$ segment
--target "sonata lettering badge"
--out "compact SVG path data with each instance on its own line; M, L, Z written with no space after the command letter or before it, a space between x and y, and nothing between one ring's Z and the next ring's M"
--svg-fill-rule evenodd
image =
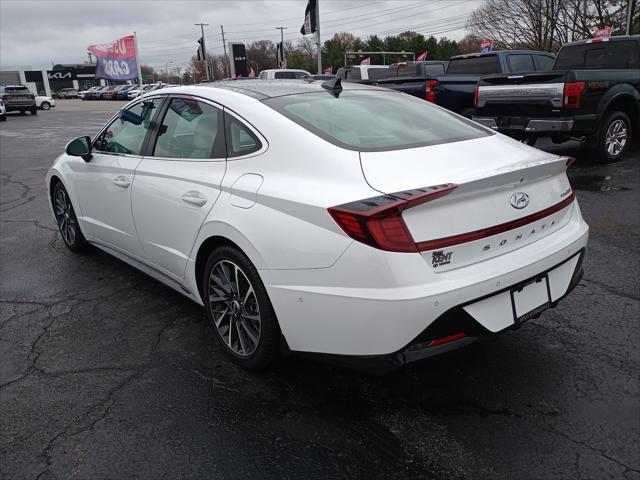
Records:
M528 206L529 202L529 195L523 192L519 192L512 195L510 199L511 206L517 209L522 209Z

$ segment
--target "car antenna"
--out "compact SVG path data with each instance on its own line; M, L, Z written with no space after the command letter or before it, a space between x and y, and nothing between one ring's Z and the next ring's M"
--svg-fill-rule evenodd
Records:
M324 89L328 90L335 98L339 98L339 96L343 89L341 85L341 80L338 76L334 78L329 80L324 81L321 85Z

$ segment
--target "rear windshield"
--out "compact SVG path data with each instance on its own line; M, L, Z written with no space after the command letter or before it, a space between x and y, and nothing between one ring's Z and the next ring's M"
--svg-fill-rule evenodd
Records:
M450 60L446 74L465 74L484 75L496 73L499 73L497 55L485 55L483 56L462 58Z
M353 90L342 92L338 99L328 92L323 92L283 96L263 100L264 103L306 129L335 145L352 150L363 151L376 151L395 150L454 142L489 136L493 133L472 122L415 97L401 93L376 90Z
M9 86L4 88L7 93L12 92L22 93L26 93L30 92L26 86L19 86L11 87L13 86Z
M558 70L591 69L623 69L640 68L640 63L637 43L634 41L617 41L613 42L601 42L586 44L573 45L562 48L558 54L553 69Z
M276 79L298 79L302 78L307 74L304 72L275 72L274 77Z
M378 80L384 78L386 74L387 69L386 67L384 68L368 68L367 71L368 79L371 80Z

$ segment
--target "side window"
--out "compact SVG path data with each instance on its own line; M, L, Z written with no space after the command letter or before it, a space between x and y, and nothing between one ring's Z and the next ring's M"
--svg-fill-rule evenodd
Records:
M262 144L253 132L234 117L226 113L225 118L225 122L227 142L227 149L229 158L241 156L250 154L259 150L262 148Z
M532 58L530 54L511 54L507 56L507 60L509 67L509 71L514 73L521 72L530 72L535 70Z
M142 122L137 124L117 118L107 127L94 143L94 149L104 152L125 154L140 155L146 135L152 123L151 121L160 105L161 99L155 99L138 103L129 109L130 112L140 117Z
M545 55L535 55L535 59L537 66L537 71L551 71L553 67L555 60L553 57Z
M221 116L221 110L211 105L188 98L172 98L158 131L158 135L152 155L159 157L196 159L225 158L223 128Z
M425 74L428 75L439 75L444 74L445 69L443 64L432 64L430 65L425 65Z

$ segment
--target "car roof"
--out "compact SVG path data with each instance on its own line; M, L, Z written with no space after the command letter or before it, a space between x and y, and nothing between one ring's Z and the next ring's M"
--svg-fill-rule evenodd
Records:
M266 72L306 72L306 70L300 69L265 69L267 70L263 70L259 73Z
M307 79L307 80L302 79L298 80L264 80L257 82L245 82L219 81L212 83L204 83L197 86L199 88L219 88L238 93L261 100L275 97L328 91L321 86L324 81ZM386 89L373 86L345 82L341 84L344 91L363 90L389 91Z

